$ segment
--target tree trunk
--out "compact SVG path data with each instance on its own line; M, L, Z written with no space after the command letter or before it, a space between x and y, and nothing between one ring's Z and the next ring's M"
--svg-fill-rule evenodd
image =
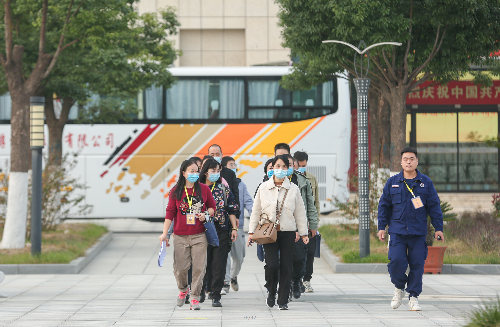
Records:
M60 124L60 119L56 118L54 110L54 104L52 95L47 95L45 102L45 111L46 121L48 128L49 135L48 146L48 160L50 164L61 165L62 153L62 148L64 124Z
M407 93L405 89L401 87L395 87L387 97L391 108L390 117L390 124L391 130L390 135L391 139L390 156L390 167L391 171L401 171L401 157L400 152L406 145L406 120L407 116L406 103L406 97Z
M391 136L391 111L389 103L382 95L379 95L378 101L379 101L379 124L380 134L379 132L381 146L379 156L379 166L385 168L389 168L390 164L390 158Z
M28 191L28 170L31 164L30 141L29 116L29 96L17 88L10 91L12 99L11 132L11 153L8 196L6 218L1 247L5 249L19 249L25 247L27 209Z

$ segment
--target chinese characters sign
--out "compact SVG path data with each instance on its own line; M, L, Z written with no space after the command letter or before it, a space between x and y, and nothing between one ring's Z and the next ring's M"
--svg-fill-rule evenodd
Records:
M472 84L474 82L458 81L453 81L445 85L433 85L432 82L426 82L419 86L415 91L408 94L406 103L409 105L415 104L420 105L453 105L457 104L464 105L475 105L500 104L500 81L495 81L492 87L484 87Z

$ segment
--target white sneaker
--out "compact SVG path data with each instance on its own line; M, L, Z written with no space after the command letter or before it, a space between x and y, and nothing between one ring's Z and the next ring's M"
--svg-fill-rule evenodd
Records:
M220 294L223 295L227 295L226 291L223 289L222 288Z
M305 292L308 293L313 293L314 291L311 285L310 281L304 281L303 284L305 288Z
M411 311L421 311L421 308L416 297L410 297L409 304L408 304L410 312Z
M393 298L391 302L391 306L393 309L397 309L401 304L401 301L405 294L405 293L404 289L401 289L395 288Z

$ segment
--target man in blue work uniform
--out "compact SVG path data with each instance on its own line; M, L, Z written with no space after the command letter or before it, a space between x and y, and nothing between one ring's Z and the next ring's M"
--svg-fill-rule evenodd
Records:
M392 282L395 286L394 296L391 302L391 306L394 310L399 307L406 290L409 294L409 309L416 312L421 310L417 298L422 290L422 280L427 252L426 236L427 232L427 215L431 216L431 222L435 229L435 239L444 242L443 227L443 218L439 198L430 178L417 170L418 161L416 148L404 148L401 152L403 171L389 179L384 187L378 208L378 236L381 241L385 241L385 227L389 225L389 250L388 257L390 261L388 269ZM408 265L410 269L408 275L405 275Z

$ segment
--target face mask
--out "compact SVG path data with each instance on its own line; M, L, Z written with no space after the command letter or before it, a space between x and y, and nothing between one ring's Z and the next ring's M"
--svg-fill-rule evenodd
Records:
M267 173L268 178L271 178L273 176L274 172L273 170L268 170Z
M214 157L215 160L219 163L221 163L222 157Z
M220 174L218 173L214 174L209 174L209 177L208 178L210 182L215 182L220 178Z
M232 168L231 170L236 174L237 170L236 168Z
M288 169L286 173L286 176L291 176L293 173L293 167L291 167L289 168Z
M187 180L192 183L194 183L199 180L199 175L196 173L192 174L188 174Z
M286 177L287 173L288 172L281 169L275 169L274 171L274 175L278 178L276 179L282 179Z
M299 167L298 170L300 173L304 174L306 171L306 167Z

